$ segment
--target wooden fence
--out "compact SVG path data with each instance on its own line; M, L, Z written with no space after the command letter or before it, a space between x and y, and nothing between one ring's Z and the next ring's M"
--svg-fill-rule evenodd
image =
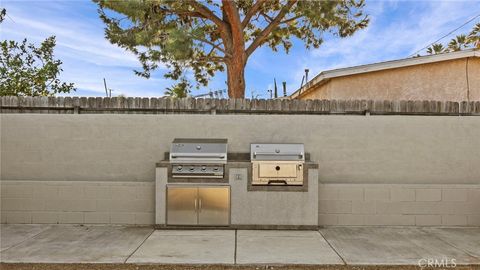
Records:
M480 115L480 101L463 102L435 101L404 101L344 100L329 100L253 99L204 99L184 98L180 99L170 98L134 98L114 97L110 98L100 97L27 97L5 96L0 98L0 113L38 113L61 114L107 113L142 114L164 114L179 113L202 114L361 114L388 115Z

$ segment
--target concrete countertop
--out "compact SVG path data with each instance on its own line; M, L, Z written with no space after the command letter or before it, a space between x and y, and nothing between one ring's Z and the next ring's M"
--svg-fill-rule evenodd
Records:
M227 161L229 165L240 164L248 163L249 165L251 162L250 157L250 153L239 153L236 152L232 153L228 153L227 156ZM169 152L165 152L164 155L164 159L156 163L156 167L166 167L171 164L169 160ZM318 164L313 161L310 160L310 153L305 153L305 163L309 169L313 169L318 168Z

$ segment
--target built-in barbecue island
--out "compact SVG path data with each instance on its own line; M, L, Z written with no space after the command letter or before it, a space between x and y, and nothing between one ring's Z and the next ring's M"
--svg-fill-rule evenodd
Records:
M318 225L318 165L309 159L309 155L305 153L303 144L288 144L254 143L250 144L250 152L238 153L228 153L227 139L174 139L169 152L165 154L165 158L156 164L156 227L161 228L200 228L222 227L250 229L316 229Z

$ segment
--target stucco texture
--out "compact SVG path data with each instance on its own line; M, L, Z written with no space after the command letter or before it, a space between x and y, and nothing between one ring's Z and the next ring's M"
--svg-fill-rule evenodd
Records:
M327 81L318 84L307 90L299 97L302 99L328 99L351 100L355 99L380 100L426 100L449 101L476 101L480 100L480 58L475 57L467 58L439 62L385 70L333 78Z
M117 114L77 115L1 114L1 180L95 181L155 181L155 163L163 158L163 153L169 150L172 140L177 137L229 138L229 152L249 152L251 142L304 143L306 151L311 153L311 159L319 163L319 180L323 183L380 183L472 184L480 184L480 117L436 116L371 116L293 115L124 115Z

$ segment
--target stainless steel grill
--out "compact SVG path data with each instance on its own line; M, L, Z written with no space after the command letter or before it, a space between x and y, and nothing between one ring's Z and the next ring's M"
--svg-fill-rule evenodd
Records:
M177 178L224 178L225 165L227 162L227 139L188 139L176 138L172 143L169 156L170 163L172 164L172 177Z
M303 185L305 156L303 144L251 144L252 180L252 185Z

